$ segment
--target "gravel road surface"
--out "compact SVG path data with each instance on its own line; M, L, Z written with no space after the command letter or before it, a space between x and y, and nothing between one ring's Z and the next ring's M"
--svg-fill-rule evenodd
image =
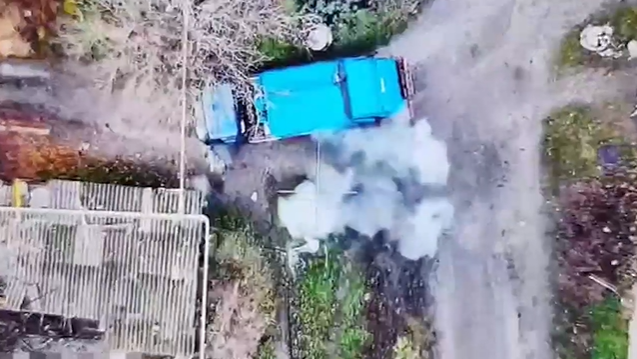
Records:
M439 335L438 356L443 359L487 358L494 359L542 359L554 357L550 344L551 316L551 294L549 280L550 239L546 234L549 224L543 212L544 203L540 186L540 159L541 120L550 109L574 101L589 101L615 95L630 88L630 82L620 77L607 78L593 72L554 82L552 72L552 58L565 31L599 8L601 1L499 0L439 0L434 2L421 19L383 52L404 57L418 65L419 89L416 102L417 114L428 116L437 135L446 140L452 165L451 189L458 212L455 233L441 243L434 287L436 328Z

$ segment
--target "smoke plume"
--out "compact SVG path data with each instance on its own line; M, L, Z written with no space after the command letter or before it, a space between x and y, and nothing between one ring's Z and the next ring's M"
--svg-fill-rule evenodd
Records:
M410 259L436 255L438 240L443 232L451 226L454 209L445 192L449 171L449 165L445 143L433 137L432 130L426 119L420 119L412 125L405 121L391 121L378 128L352 130L335 135L324 135L314 139L320 142L325 155L318 174L311 174L307 180L296 187L294 195L279 198L278 208L280 220L293 237L313 241L324 239L330 234L340 234L348 227L370 237L382 230L386 230L402 255Z

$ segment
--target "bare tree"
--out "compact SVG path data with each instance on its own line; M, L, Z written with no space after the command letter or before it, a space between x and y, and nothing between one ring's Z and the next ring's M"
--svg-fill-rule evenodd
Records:
M205 85L226 81L235 84L240 94L247 90L251 72L265 57L259 50L259 42L266 38L299 43L308 22L316 21L312 15L299 15L287 10L283 0L205 0L201 1L181 0L85 0L80 9L81 16L65 21L60 25L58 42L65 54L73 60L71 71L93 79L96 88L109 97L109 107L120 112L120 116L138 121L152 119L174 125L177 121L182 100L181 91L185 82L189 100ZM188 44L183 43L184 26L188 27L187 32ZM183 66L187 67L187 81L183 81ZM124 106L111 106L114 101Z

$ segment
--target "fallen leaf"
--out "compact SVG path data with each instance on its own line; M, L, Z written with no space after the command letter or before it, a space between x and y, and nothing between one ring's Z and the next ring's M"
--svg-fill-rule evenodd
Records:
M0 58L13 57L29 57L33 52L31 45L20 34L20 29L24 24L20 9L14 4L10 4L0 7Z
M82 13L79 8L76 0L64 0L63 5L63 9L64 13L68 14L68 15L76 17L81 21L82 21Z

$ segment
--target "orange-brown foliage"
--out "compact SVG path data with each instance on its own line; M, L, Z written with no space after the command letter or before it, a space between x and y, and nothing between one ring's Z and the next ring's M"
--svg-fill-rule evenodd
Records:
M46 173L70 173L76 170L82 163L86 161L77 150L64 146L56 144L46 137L40 136L21 135L13 133L8 134L0 134L0 179L10 181L16 178L20 178L29 181L37 181Z

